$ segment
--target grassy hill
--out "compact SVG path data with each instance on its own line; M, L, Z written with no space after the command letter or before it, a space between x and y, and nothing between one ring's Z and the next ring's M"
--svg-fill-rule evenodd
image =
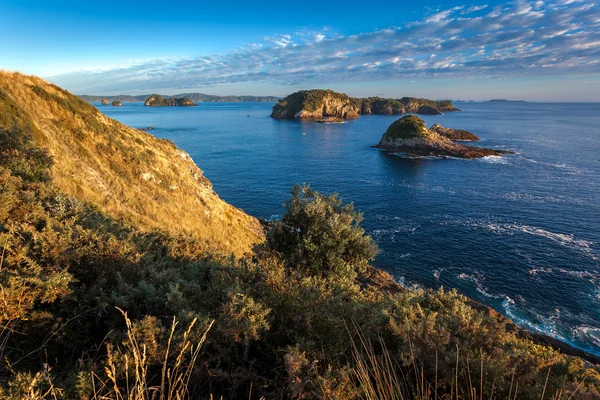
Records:
M32 131L36 146L46 148L55 161L52 170L54 184L64 193L95 204L108 214L116 218L124 218L144 229L160 229L174 234L191 236L202 241L211 249L241 255L262 239L262 230L257 220L221 200L213 190L210 183L188 155L169 141L158 139L149 134L129 127L107 117L81 99L39 78L0 71L0 128L8 129L14 126L26 127Z

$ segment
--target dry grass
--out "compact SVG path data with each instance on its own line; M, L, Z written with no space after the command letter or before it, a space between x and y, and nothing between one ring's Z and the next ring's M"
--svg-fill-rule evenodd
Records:
M409 366L401 366L392 358L382 338L378 343L379 353L368 338L356 326L355 333L357 340L351 340L354 363L354 374L362 391L361 398L365 400L440 400L444 399L457 400L519 400L519 379L513 373L508 394L498 394L498 389L493 383L491 388L484 386L484 376L485 366L483 353L479 365L471 366L467 360L466 366L459 366L459 359L460 351L457 349L454 379L450 388L450 393L443 393L438 387L438 376L432 379L425 377L424 368L413 356ZM584 384L585 379L573 390L560 389L552 394L548 393L547 387L552 369L548 368L545 383L540 396L540 400L567 400L578 399L577 394ZM459 377L464 371L468 377L468 382L461 382ZM438 371L436 353L436 361L435 370Z
M126 320L127 330L126 354L123 360L115 356L110 345L108 349L108 358L105 370L106 378L101 378L92 372L93 399L98 400L178 400L190 398L188 389L191 375L194 369L201 348L214 321L210 323L201 339L196 343L192 343L189 337L196 320L192 321L184 333L182 342L173 358L171 353L172 347L172 342L178 323L174 318L165 352L160 378L160 385L150 385L148 369L149 364L146 347L138 343L132 323L125 312L120 310Z
M168 141L158 139L149 134L126 126L105 116L94 107L67 92L36 77L0 71L0 128L10 128L19 125L33 131L36 145L47 148L56 161L52 171L54 183L62 192L96 204L111 216L128 220L143 229L161 229L176 235L189 235L201 240L209 249L224 253L240 255L250 250L253 244L263 240L263 235L257 220L221 200L213 190L210 183L187 154Z

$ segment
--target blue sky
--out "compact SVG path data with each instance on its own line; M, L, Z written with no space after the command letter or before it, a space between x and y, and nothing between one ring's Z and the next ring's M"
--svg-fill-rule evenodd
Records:
M547 101L600 101L600 8L597 2L580 0L495 2L491 1L464 2L459 0L427 2L380 1L368 2L309 0L300 2L222 1L65 1L0 0L0 25L5 33L0 38L0 68L43 76L77 94L158 93L170 94L191 91L218 94L284 95L304 88L330 88L358 96L376 95L393 97L416 96L433 98L472 99L506 98Z

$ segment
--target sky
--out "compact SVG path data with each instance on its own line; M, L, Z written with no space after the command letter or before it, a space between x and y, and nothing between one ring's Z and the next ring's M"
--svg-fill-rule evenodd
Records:
M328 88L354 96L425 97L434 99L479 100L502 98L538 101L600 101L600 4L594 1L570 0L548 1L539 0L515 2L442 0L432 2L323 0L285 1L164 1L0 0L0 69L39 75L75 93L97 95L199 92L222 95L268 95L283 96L301 89Z

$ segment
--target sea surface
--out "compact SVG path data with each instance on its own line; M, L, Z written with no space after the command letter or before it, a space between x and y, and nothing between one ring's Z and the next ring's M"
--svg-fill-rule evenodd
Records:
M464 111L438 116L424 116L425 123L469 130L481 137L480 146L511 150L517 153L502 158L490 157L478 160L442 159L406 159L371 148L397 116L367 116L342 124L319 124L311 122L272 120L269 116L273 104L257 103L202 103L197 107L150 108L138 103L123 103L124 107L96 106L107 115L136 128L152 126L151 135L172 140L195 160L223 199L257 217L276 218L282 214L284 202L295 183L307 183L326 193L337 192L364 214L364 226L382 249L374 264L391 272L397 280L408 286L457 288L461 292L494 308L524 327L553 336L596 355L600 355L600 104L496 103L456 103Z

